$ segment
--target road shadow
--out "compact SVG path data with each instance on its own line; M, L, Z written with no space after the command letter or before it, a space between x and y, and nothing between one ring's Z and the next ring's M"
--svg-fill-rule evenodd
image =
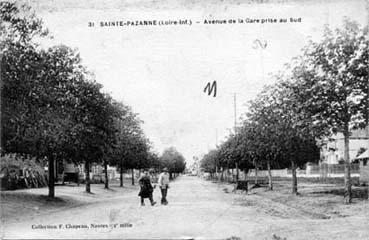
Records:
M19 192L13 191L11 192L1 192L2 218L8 221L16 220L24 217L36 215L47 211L62 209L80 204L81 202L72 198L68 196L59 196L51 198L47 195L38 194L26 192Z
M368 188L366 187L357 187L352 189L352 198L363 199L368 199ZM345 190L344 188L336 188L334 189L324 190L320 191L316 191L309 193L312 194L329 194L341 196L344 196Z

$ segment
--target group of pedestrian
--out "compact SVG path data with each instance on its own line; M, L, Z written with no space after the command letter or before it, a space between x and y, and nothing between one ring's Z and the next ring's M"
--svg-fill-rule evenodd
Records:
M143 176L139 179L140 191L138 195L141 199L141 206L145 206L144 200L145 198L149 198L151 204L153 207L156 203L153 199L153 192L155 187L157 186L152 184L152 179L150 175L153 171L145 170ZM168 203L167 198L167 194L169 186L169 176L168 169L164 168L162 173L159 175L158 184L159 189L160 187L161 193L161 204L163 205L167 205Z

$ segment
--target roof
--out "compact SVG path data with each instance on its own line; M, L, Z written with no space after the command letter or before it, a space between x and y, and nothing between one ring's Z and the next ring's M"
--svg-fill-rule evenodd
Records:
M369 149L367 150L363 153L357 157L355 158L358 159L362 159L369 158Z

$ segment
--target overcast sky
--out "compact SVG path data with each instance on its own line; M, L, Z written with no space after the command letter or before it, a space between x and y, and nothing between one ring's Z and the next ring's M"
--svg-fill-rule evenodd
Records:
M247 110L245 103L255 97L264 84L272 83L267 73L281 70L284 63L299 53L309 35L318 40L322 32L323 24L327 23L333 27L341 24L343 16L348 16L363 24L368 20L365 1L298 1L299 4L289 1L285 4L240 4L236 1L226 4L222 1L207 0L203 1L109 1L35 0L28 1L34 8L54 37L52 44L62 43L74 48L78 48L85 65L96 74L97 81L104 85L104 91L109 92L115 99L120 100L131 106L144 122L143 128L145 133L153 143L155 150L160 153L167 147L173 146L183 153L189 164L194 156L199 156L215 146L217 132L219 144L228 135L234 125L233 93L237 96L236 108L238 117ZM168 26L97 27L88 27L88 22L140 20L169 20L188 19L201 24ZM301 23L285 23L206 25L202 23L205 19L286 18L301 18ZM204 94L203 89L207 83L217 81L218 89L216 98ZM268 43L264 50L253 48L255 38Z

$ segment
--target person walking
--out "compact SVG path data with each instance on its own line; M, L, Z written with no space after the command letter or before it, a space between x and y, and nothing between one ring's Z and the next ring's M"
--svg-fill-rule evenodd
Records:
M141 197L141 206L145 206L144 200L145 198L149 198L150 201L152 206L153 206L157 203L153 200L153 192L154 188L152 185L148 170L145 170L143 176L139 179L140 191L138 195L139 196Z
M169 178L168 169L166 168L164 168L162 173L161 173L159 177L158 184L161 190L162 197L161 200L161 204L165 205L169 204L168 203L167 199L166 199L169 186Z

